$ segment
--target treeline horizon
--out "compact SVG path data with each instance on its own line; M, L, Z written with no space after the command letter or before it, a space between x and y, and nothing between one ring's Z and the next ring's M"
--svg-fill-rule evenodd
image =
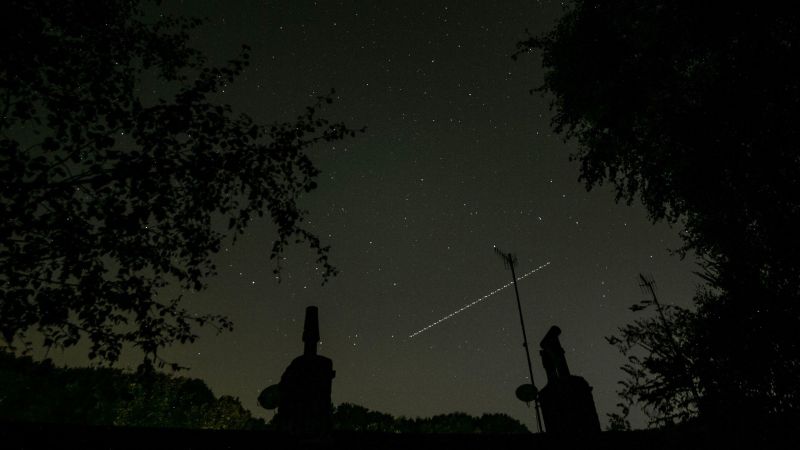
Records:
M0 351L0 422L45 423L75 425L228 430L251 430L274 431L273 425L246 409L237 397L226 395L216 396L203 380L156 372L138 373L110 367L56 367L51 360L36 361L30 356L17 356L5 351ZM427 417L398 417L348 402L333 406L333 430L345 432L405 433L422 434L451 433L522 434L531 432L521 422L503 413L485 413L478 417L461 412L455 412Z

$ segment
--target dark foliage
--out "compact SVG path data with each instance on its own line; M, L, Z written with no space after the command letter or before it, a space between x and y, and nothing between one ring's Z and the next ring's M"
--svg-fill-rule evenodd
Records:
M49 362L34 362L28 357L18 358L6 352L0 352L0 421L81 425L95 425L166 428L247 429L256 429L265 427L263 420L254 418L241 404L238 399L228 396L216 398L203 381L152 373L143 377L108 368L56 368Z
M609 413L609 427L613 430L629 430L630 426L627 417L632 407L638 403L649 418L651 426L664 426L691 421L697 417L700 397L697 375L699 362L695 358L697 351L693 346L696 340L696 315L689 309L659 302L654 289L646 293L652 297L630 307L633 312L648 311L655 314L634 321L619 328L618 333L606 338L609 343L616 346L621 353L627 357L627 363L621 368L628 378L620 382L620 413ZM653 286L654 282L640 275L641 280Z
M491 434L512 434L529 433L526 427L518 421L507 415L498 413L486 414L476 417L460 412L438 415L428 418L410 418L402 417L396 418L389 414L373 411L358 405L343 402L334 409L333 418L333 427L335 431L371 432L392 433L427 434L472 434L476 433Z
M89 357L114 362L126 342L144 351L148 364L161 363L156 350L171 343L195 341L195 327L210 324L222 331L233 327L224 316L190 314L177 299L156 296L167 285L199 290L216 271L212 259L226 236L241 234L254 217L266 214L274 222L278 234L271 253L278 274L280 256L289 243L306 241L317 254L324 280L336 273L328 261L328 247L304 227L304 212L297 204L298 197L316 188L317 170L307 153L315 143L341 139L356 132L318 117L317 109L331 99L322 98L294 120L263 125L215 100L217 93L248 66L249 48L220 68L209 65L201 53L187 45L189 31L200 24L198 20L144 13L155 8L128 0L93 2L73 0L11 1L0 6L4 20L0 31L5 48L0 55L0 225L0 331L7 344L17 342L32 330L44 337L44 345L69 347L86 338L92 343ZM158 85L159 96L150 93Z
M709 284L696 295L692 333L682 336L690 340L694 369L703 396L699 408L709 416L735 416L745 409L751 418L796 413L800 408L800 345L795 335L800 325L800 233L800 155L798 151L800 112L800 15L790 4L765 6L753 3L709 3L681 1L578 1L574 1L553 31L520 43L520 52L540 51L546 74L539 91L553 95L554 128L581 145L573 157L581 163L580 177L588 188L610 182L615 187L618 201L641 199L653 221L666 221L684 227L682 255L691 250L705 261L702 275ZM675 319L679 329L686 318L685 311Z

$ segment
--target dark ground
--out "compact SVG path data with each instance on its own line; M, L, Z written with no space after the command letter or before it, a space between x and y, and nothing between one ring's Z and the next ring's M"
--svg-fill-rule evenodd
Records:
M800 448L798 438L792 429L780 434L739 430L729 433L709 433L698 430L667 431L661 430L648 430L625 432L604 432L588 438L572 438L541 434L494 435L478 434L463 435L451 434L436 434L426 435L367 433L335 433L325 438L298 438L262 431L228 431L75 426L35 424L1 423L0 428L0 449L63 448L94 449L147 449L158 448L181 449L295 448L402 449L437 448L458 449L568 449L573 448L622 450L627 449L756 448Z

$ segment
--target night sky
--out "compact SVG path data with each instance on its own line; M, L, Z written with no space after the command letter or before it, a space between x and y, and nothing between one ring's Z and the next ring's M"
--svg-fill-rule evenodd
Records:
M275 280L269 255L276 229L266 220L254 222L246 234L216 257L219 273L204 292L185 295L186 305L196 312L225 313L235 322L234 332L217 336L207 329L196 344L168 349L163 355L192 368L183 374L204 379L217 395L237 395L250 410L266 419L273 415L257 406L256 397L264 387L277 382L291 359L302 353L302 321L306 305L320 306L321 354L332 359L337 373L333 386L333 403L350 402L399 416L422 416L459 411L475 414L498 412L510 414L535 431L533 411L514 397L514 389L528 378L513 288L505 290L413 338L407 336L510 281L510 273L492 250L494 244L519 256L518 274L549 262L549 266L518 283L538 387L545 381L537 344L551 325L559 324L570 370L590 382L602 425L618 401L615 392L623 357L603 339L636 316L627 307L644 298L637 283L638 272L654 275L663 302L687 305L698 281L693 260L682 260L668 251L679 247L678 228L650 224L641 205L616 205L610 186L587 193L578 179L579 164L568 160L575 147L550 131L549 99L528 92L541 83L540 60L534 55L515 62L509 57L528 28L533 34L549 29L562 12L561 2L510 1L408 2L346 1L220 1L188 1L168 11L210 19L193 35L193 43L218 63L236 55L243 42L252 46L252 64L236 83L227 87L221 99L264 123L292 119L318 96L336 88L336 101L322 115L368 130L355 138L315 148L312 157L322 171L318 189L303 199L309 227L331 246L331 261L341 273L323 287L313 252L303 245L292 246L287 254L281 283ZM61 356L73 364L85 363L75 350ZM120 366L135 367L136 359L129 355Z

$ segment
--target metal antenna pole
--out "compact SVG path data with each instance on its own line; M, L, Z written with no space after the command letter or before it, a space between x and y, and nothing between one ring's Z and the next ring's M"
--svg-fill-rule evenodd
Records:
M515 267L517 260L513 254L509 253L507 254L502 252L499 248L495 247L496 253L502 257L507 267L511 269L513 283L515 291L520 321L523 337L523 345L525 351L531 384L535 387L532 366L524 321L522 312L521 305L517 284L517 280L515 272ZM542 425L540 415L540 403L539 403L538 395L534 402L538 432L542 433Z

